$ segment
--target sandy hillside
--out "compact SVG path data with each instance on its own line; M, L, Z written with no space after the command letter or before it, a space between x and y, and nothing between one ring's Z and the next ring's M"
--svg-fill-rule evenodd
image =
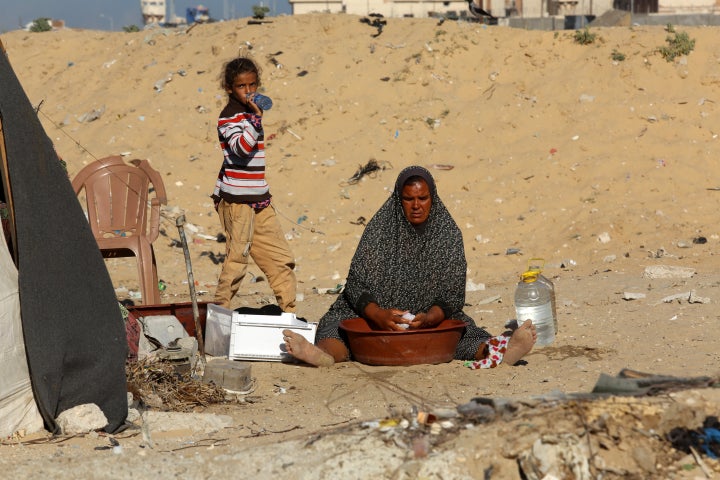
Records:
M206 235L217 235L220 226L208 198L221 160L214 125L225 98L217 83L222 63L238 54L250 53L262 64L264 89L276 102L266 117L270 184L295 250L302 289L333 286L343 278L362 228L350 222L370 217L386 197L398 171L409 164L450 164L454 170L436 172L440 192L464 232L471 278L474 282L512 282L532 255L544 257L550 266L574 261L579 268L598 269L609 254L617 257L613 270L646 260L647 250L668 249L701 235L710 241L698 249L677 251L685 257L709 253L716 240L718 200L715 159L718 146L717 90L720 79L719 52L712 28L681 28L697 42L691 55L670 64L656 52L669 34L661 27L598 29L596 42L585 46L575 43L572 31L545 32L486 27L476 24L414 19L390 19L382 34L353 16L312 15L280 18L261 26L241 21L198 26L189 32L158 30L130 34L71 30L39 34L13 32L2 36L12 63L34 106L42 102L40 117L73 175L91 159L121 153L131 158L146 158L162 172L168 192L170 210L179 209ZM183 253L164 238L156 246L169 294L185 294ZM193 245L195 276L212 292L218 269L202 252L223 252L223 245L207 241ZM342 184L371 159L393 169L347 187ZM507 248L519 248L524 256L504 256ZM178 238L174 223L167 224L167 235ZM626 56L621 63L610 59L614 50ZM118 284L136 287L131 279L120 278ZM97 121L79 121L100 111Z
M558 292L560 334L554 346L534 351L523 368L471 371L458 362L404 369L346 364L324 371L280 364L253 363L258 385L253 402L210 410L233 418L233 427L214 436L228 441L178 454L176 446L208 436L177 434L164 440L162 451L139 448L140 436L123 438L126 456L101 457L92 449L106 439L84 439L73 449L45 444L41 455L61 455L84 475L112 465L123 478L142 457L164 474L199 476L202 469L225 475L240 464L259 479L286 472L301 478L478 478L493 464L496 478L518 478L515 460L542 433L583 432L578 411L559 408L536 422L522 418L481 430L462 430L430 443L435 449L426 460L414 459L411 439L391 440L359 427L330 436L332 427L409 412L412 407L453 407L477 396L504 397L590 391L601 373L615 374L624 367L660 374L695 376L717 374L718 243L720 96L720 51L717 28L676 27L696 42L691 53L669 62L658 52L676 35L663 27L593 28L594 43L578 45L572 31L540 32L427 19L389 19L381 34L358 17L341 15L281 17L257 26L244 20L197 26L188 31L162 29L132 33L68 30L38 34L16 31L0 36L15 70L72 177L87 162L115 153L148 160L162 173L169 197L163 235L155 244L167 302L188 299L186 268L173 219L181 211L190 223L193 270L203 299L211 300L220 266L211 261L225 246L213 240L220 226L208 196L221 161L214 125L225 98L217 82L223 61L249 53L263 66L263 89L276 103L264 116L270 188L297 260L301 316L317 321L335 297L315 292L342 283L363 226L386 198L399 170L414 163L430 167L441 196L463 231L471 283L486 287L467 291L467 312L494 333L513 315L512 294L515 282L531 257L543 257ZM696 429L718 404L707 391L697 391L690 401L676 400L638 412L627 406L601 429L604 467L593 466L611 478L691 478L702 473L694 462L667 447L659 433L678 425ZM108 265L120 299L138 289L132 261L114 260ZM247 283L236 305L255 305L272 300L266 281ZM659 265L690 267L696 272L691 278L646 278L645 268ZM6 465L17 474L31 472L35 453L17 448ZM347 180L372 159L384 168L353 184ZM663 298L692 291L699 300L692 304L686 296L664 303ZM265 445L293 438L275 455ZM634 429L619 421L625 414L638 422ZM646 295L625 301L626 293ZM322 441L307 442L318 431ZM695 465L684 477L684 464Z

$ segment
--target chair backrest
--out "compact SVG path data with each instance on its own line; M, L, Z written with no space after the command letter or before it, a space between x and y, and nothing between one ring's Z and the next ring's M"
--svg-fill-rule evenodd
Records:
M167 203L165 189L160 174L152 168L147 160L134 160L129 164L124 162L121 156L111 156L93 162L84 167L73 179L72 184L77 195L85 188L88 219L95 237L99 239L105 238L135 236L146 236L151 243L157 238L159 230L159 215L160 205ZM151 186L155 194L149 199Z

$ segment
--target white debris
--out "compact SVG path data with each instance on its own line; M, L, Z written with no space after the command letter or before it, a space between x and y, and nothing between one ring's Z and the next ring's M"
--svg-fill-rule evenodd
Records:
M480 305L487 304L495 302L501 302L501 295L494 295L496 296L489 297L479 301L477 304Z
M471 292L485 290L485 284L483 283L474 283L472 280L468 279L466 283L466 290L467 292Z
M479 234L475 237L475 241L478 243L485 244L489 242L491 240L488 238L486 238Z
M663 298L662 298L661 302L666 303L671 303L677 300L679 301L688 299L690 295L690 292L683 292L685 293L681 293L667 296Z
M546 435L537 439L529 450L522 452L518 460L521 471L526 474L528 478L556 479L565 478L571 478L589 480L593 478L590 469L590 460L591 455L587 443L587 439L579 437L573 433L556 435Z
M706 304L711 303L711 302L710 298L706 297L701 297L696 295L694 290L692 290L688 298L688 303L699 303Z
M700 303L705 304L710 303L710 298L697 296L694 290L690 291L672 295L664 297L661 301L664 303L671 303L677 300L679 302L685 301L688 303Z
M656 279L665 278L663 279L672 278L690 278L696 274L695 268L663 265L647 266L643 275L646 278Z
M602 232L602 233L598 235L598 241L604 244L609 243L611 240L611 238L608 232Z
M642 293L624 292L623 295L623 299L626 300L634 300L646 298L646 295Z

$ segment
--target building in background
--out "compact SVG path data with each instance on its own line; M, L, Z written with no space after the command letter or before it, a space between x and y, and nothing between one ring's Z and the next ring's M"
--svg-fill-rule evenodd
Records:
M609 12L620 11L647 16L658 15L658 22L663 22L662 15L704 15L706 19L716 16L720 19L720 0L475 0L475 5L498 18L501 24L513 24L512 19L562 19L566 17L578 18L589 21ZM401 0L289 0L293 14L318 13L344 13L364 16L373 13L389 18L406 17L445 17L449 19L479 19L469 12L469 1Z
M461 12L468 12L468 1L445 1L397 0L393 1L371 0L289 0L293 14L299 14L319 12L352 14L364 16L373 13L381 14L385 17L415 17L419 18L431 17L448 12L454 12L459 16Z
M140 0L140 3L144 25L158 25L175 26L187 23L202 23L210 20L208 9L202 5L187 8L185 17L181 17L175 14L175 0Z
M165 0L140 0L143 23L146 25L157 24L161 24L165 23L166 17L166 4Z
M451 19L473 18L469 8L469 2L454 0L447 1L431 0L427 1L417 0L289 0L293 14L300 14L318 12L355 14L356 15L380 14L388 18L407 17L437 17L444 16ZM589 13L594 10L596 16L612 8L612 0L476 0L475 5L498 18L515 16L536 17L572 14Z

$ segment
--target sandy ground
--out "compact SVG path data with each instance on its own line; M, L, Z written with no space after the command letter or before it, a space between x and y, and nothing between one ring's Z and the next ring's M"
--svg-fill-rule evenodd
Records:
M413 411L443 411L477 398L526 398L554 393L590 392L601 373L615 375L624 367L659 375L716 376L720 338L717 334L718 271L718 158L720 59L716 28L676 28L696 41L692 52L668 63L658 51L674 34L661 27L590 29L597 37L589 46L576 43L573 31L540 32L425 19L390 19L380 35L359 17L340 15L280 17L262 25L248 25L246 20L198 26L189 31L157 30L129 33L68 30L38 34L14 31L0 36L15 70L72 177L87 162L113 154L148 159L162 174L169 198L161 236L155 244L166 302L188 300L187 274L174 217L186 214L194 275L201 300L211 300L220 266L212 261L225 247L213 240L220 225L208 196L221 161L214 125L225 98L217 82L223 61L249 52L262 64L264 89L276 104L265 116L270 189L297 260L301 316L317 321L335 298L316 291L342 284L362 229L360 217L369 219L387 196L400 169L415 163L431 168L441 196L463 231L471 284L465 311L494 333L514 314L511 294L530 257L542 257L557 289L560 332L554 345L534 351L520 367L475 372L456 362L435 366L371 367L351 362L325 370L275 363L252 363L257 389L240 404L213 406L201 411L228 416L229 427L219 430L196 425L163 433L161 424L150 424L150 441L133 428L117 436L121 449L112 449L103 435L1 446L0 464L6 473L31 477L143 478L240 476L263 479L287 474L299 478L521 478L517 461L536 439L574 435L587 440L595 478L706 478L696 460L668 447L664 434L674 427L697 428L718 406L715 390L700 390L642 400L606 399L607 404L543 403L488 424L455 417L438 433L427 426L412 427ZM137 282L132 260L112 260L107 264L120 298L136 298ZM235 306L254 306L274 301L265 281L245 284ZM692 268L690 278L648 278L645 269L662 265ZM385 168L350 185L347 181L372 158ZM364 421L410 418L409 427L381 429Z

